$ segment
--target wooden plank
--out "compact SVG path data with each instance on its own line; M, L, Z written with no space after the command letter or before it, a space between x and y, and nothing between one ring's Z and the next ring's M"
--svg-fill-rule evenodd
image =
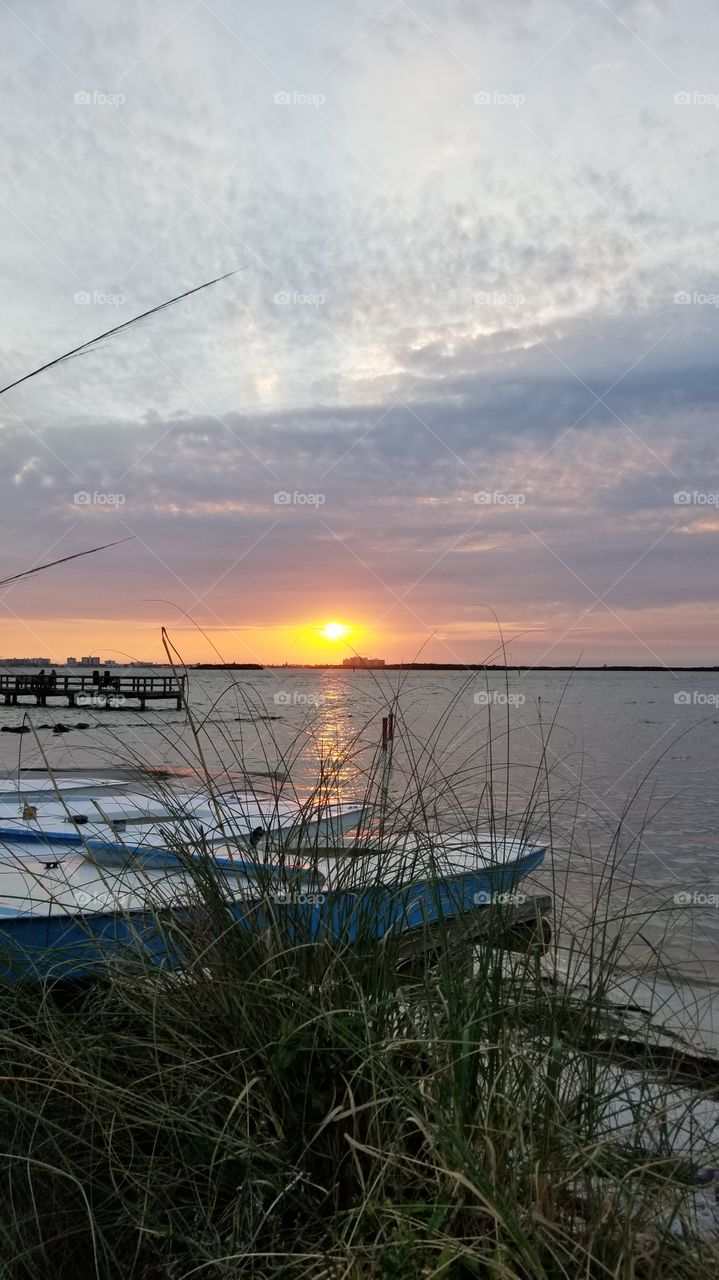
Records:
M473 911L407 932L400 945L398 962L402 967L413 968L417 962L425 963L430 956L438 954L446 946L461 948L476 944L487 938L493 926L500 922L502 931L502 939L508 950L524 950L533 944L546 950L550 934L548 919L551 912L552 900L550 895L527 896L523 903L512 906L493 907L489 905L478 906ZM536 932L536 942L532 938L532 932Z

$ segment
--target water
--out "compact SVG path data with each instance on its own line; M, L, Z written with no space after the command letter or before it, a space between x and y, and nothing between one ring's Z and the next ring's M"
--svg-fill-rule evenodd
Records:
M291 668L248 673L191 672L190 699L206 763L213 770L248 770L262 787L271 773L287 767L300 795L311 787L320 758L343 759L337 781L341 799L356 795L379 739L382 715L398 690L402 721L395 748L394 792L399 796L412 754L432 816L439 826L485 817L487 762L491 742L496 807L511 814L514 825L527 806L535 810L528 830L544 840L549 832L544 788L532 795L543 753L551 792L553 857L543 872L543 883L567 897L567 926L586 918L593 900L601 899L609 865L616 865L611 911L621 915L628 891L632 917L622 925L631 963L640 964L656 950L666 974L699 984L719 982L719 878L716 845L719 674L536 672L510 675L508 686L500 674L312 671ZM168 709L137 709L0 708L0 729L31 721L38 736L0 733L0 764L6 769L43 766L43 754L54 769L111 769L138 762L176 771L198 766L198 752L185 715ZM57 736L46 726L90 724ZM676 692L688 693L689 702L675 703ZM613 836L622 824L612 858Z

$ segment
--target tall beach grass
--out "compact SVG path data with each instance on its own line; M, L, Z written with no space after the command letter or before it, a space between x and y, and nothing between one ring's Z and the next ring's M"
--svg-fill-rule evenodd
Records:
M353 794L363 797L363 837L390 854L408 828L431 850L437 829L480 830L550 845L547 867L527 891L553 895L551 942L518 950L500 910L489 914L486 932L472 942L449 931L421 964L407 965L401 937L391 934L379 946L289 936L282 912L260 933L237 928L227 907L226 886L187 828L175 843L186 856L190 910L164 921L185 959L183 970L168 973L150 961L110 968L101 981L74 993L19 982L2 984L0 1118L1 1219L0 1276L20 1280L63 1277L224 1280L237 1276L347 1280L486 1277L495 1280L714 1280L719 1257L705 1182L717 1161L715 1117L719 1070L706 1055L700 1060L646 1012L616 1000L617 976L628 969L655 990L662 948L641 941L657 906L644 900L637 864L652 798L631 794L614 827L607 823L589 857L579 827L582 786L558 788L550 725L537 720L538 756L525 760L510 720L491 710L457 736L448 703L431 733L418 737L406 712L410 691L400 683L391 707L398 727L391 777L376 745L377 719L334 741L320 715L289 740L268 720L260 691L231 680L223 697L234 701L239 732L189 713L185 769L212 793L243 782L264 798L297 795L309 819L319 804ZM138 757L124 762L172 804L173 786ZM581 902L571 890L577 875L590 879ZM223 735L224 770L217 767L218 735ZM386 694L377 686L377 712L386 711Z

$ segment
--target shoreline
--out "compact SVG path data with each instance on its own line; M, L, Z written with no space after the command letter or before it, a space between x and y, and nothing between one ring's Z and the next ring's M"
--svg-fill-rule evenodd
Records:
M381 667L346 667L340 664L285 664L279 665L267 664L261 669L274 671L293 670L332 670L350 673L369 671L380 673L388 671L457 671L526 672L535 671L578 672L635 673L654 672L672 675L679 673L719 673L719 666L669 666L631 665L551 666L528 664L451 664L429 663L387 663ZM189 667L188 669L218 670L243 669L233 664L219 664L215 666Z
M229 662L225 663L187 663L182 669L189 671L257 671L326 670L344 672L371 671L375 672L400 671L432 672L436 671L497 672L549 672L664 673L670 675L681 673L697 673L712 674L719 673L719 665L647 665L613 664L571 665L457 663L386 663L382 666L346 666L342 663L250 663ZM114 663L111 669L115 671L173 670L171 663L149 663L142 665L135 663ZM25 661L8 662L0 659L0 667L28 669L37 664ZM64 663L45 663L57 670L104 670L104 663L100 668L80 667L69 667Z

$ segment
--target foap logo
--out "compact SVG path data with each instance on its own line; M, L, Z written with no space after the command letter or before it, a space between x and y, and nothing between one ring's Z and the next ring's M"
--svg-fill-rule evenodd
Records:
M473 698L474 704L480 706L488 706L492 705L503 706L522 706L526 701L526 696L520 693L512 693L505 691L496 691L485 690L474 693Z
M673 298L675 305L687 305L706 306L719 308L719 293L696 290L691 291L681 290L674 293Z
M476 906L486 905L519 906L526 902L527 898L525 894L506 891L494 895L487 891L479 891L473 895L473 904Z
M326 301L326 295L320 293L316 294L285 291L279 291L273 295L273 300L276 305L287 306L301 306L318 307L324 305Z
M79 891L74 894L74 900L77 906L83 910L89 910L100 909L102 901L101 895L92 893L85 891Z
M504 106L516 108L526 105L526 95L522 93L500 91L496 90L483 90L475 92L474 97L474 104L480 106Z
M126 101L126 95L123 93L109 93L97 90L90 91L86 90L76 91L72 98L75 105L87 105L109 107L118 107L124 105Z
M715 908L719 907L719 893L712 892L708 893L698 890L682 890L677 892L673 896L673 901L676 906L710 906Z
M277 506L306 506L318 508L325 504L326 498L324 494L299 492L279 491L273 494L273 503Z
M496 291L480 291L474 294L474 299L475 305L481 306L490 305L495 306L518 307L524 306L528 300L523 293L519 293Z
M94 893L87 891L80 891L73 894L75 904L83 911L107 911L107 895ZM115 893L113 886L113 911L120 911L131 908L137 897L131 891Z
M285 106L308 106L316 109L326 104L326 98L324 94L315 92L309 93L296 90L292 91L278 91L273 96L274 105Z
M320 906L325 902L325 895L320 893L289 891L279 890L269 895L271 900L274 905L285 905Z
M119 307L125 304L127 298L122 294L105 293L98 291L78 291L73 294L73 302L77 305L95 305Z
M491 506L496 506L519 507L524 505L526 501L526 495L523 493L512 493L504 491L479 491L473 495L473 500L476 505Z
M695 491L678 491L673 496L673 501L674 505L685 506L694 505L708 507L719 507L719 493L707 493Z
M96 506L119 507L124 505L126 501L126 497L124 494L116 493L80 491L73 494L73 504L76 506L88 506L92 505Z
M305 693L293 691L281 691L274 694L273 700L275 705L280 706L291 706L314 707L318 708L322 706L324 702L324 698L321 694L313 693Z
M719 93L715 92L706 92L695 90L691 91L686 90L676 92L673 96L674 104L682 106L690 105L701 106L708 106L716 109L719 105Z
M75 702L77 706L100 708L106 708L117 709L125 706L126 700L123 695L108 690L106 693L94 691L92 692L78 692L75 697Z
M693 691L678 691L673 696L673 701L675 705L682 706L690 706L711 707L715 708L719 706L719 693L708 693L701 691L695 690Z

